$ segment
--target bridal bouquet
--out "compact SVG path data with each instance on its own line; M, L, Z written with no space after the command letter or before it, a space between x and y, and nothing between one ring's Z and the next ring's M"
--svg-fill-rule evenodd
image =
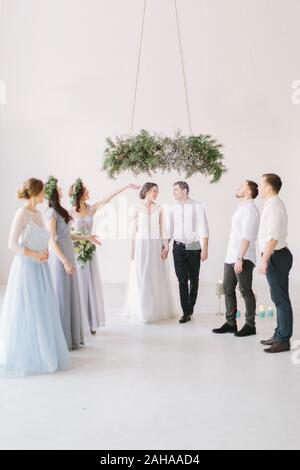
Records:
M81 267L85 267L86 263L92 260L95 252L96 251L96 247L93 243L88 240L77 240L73 241L74 248L75 254L77 261ZM76 232L72 232L78 235L83 235L82 233Z

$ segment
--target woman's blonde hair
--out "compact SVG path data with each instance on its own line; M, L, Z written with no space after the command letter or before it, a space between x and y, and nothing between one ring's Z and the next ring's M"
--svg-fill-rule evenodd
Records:
M24 182L22 188L17 191L17 195L18 199L29 199L32 197L38 196L43 190L44 186L43 182L41 180L34 178L30 178Z

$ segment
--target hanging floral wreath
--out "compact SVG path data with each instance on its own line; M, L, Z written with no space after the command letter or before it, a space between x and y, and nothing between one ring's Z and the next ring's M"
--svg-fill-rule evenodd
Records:
M116 137L114 141L110 138L106 138L107 146L104 153L105 157L103 167L111 178L115 178L119 174L126 171L130 171L135 175L145 173L150 176L158 170L163 172L168 171L176 171L187 178L198 173L202 174L211 178L210 182L214 183L219 181L222 175L226 172L226 168L223 162L224 157L221 151L222 145L208 135L182 135L180 131L176 133L174 138L164 136L154 133L150 134L147 130L142 130L136 135L125 137Z

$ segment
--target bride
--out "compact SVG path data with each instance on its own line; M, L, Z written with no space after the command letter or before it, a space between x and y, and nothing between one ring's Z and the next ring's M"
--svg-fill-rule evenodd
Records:
M133 207L131 214L131 239L132 237L131 265L127 298L125 314L128 316L146 323L151 323L170 318L175 317L171 287L169 281L169 275L166 263L168 248L168 240L163 240L163 214L161 208L156 202L159 191L157 184L147 182L143 186L140 192L141 202Z

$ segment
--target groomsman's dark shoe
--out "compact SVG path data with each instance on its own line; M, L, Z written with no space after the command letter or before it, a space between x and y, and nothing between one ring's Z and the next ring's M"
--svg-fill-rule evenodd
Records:
M180 318L179 323L183 324L181 323L185 323L191 320L191 315L184 315Z
M236 333L237 331L237 325L231 325L226 322L222 327L218 328L212 330L213 333L221 334L228 333Z
M283 352L290 351L290 344L288 343L278 342L274 342L270 348L263 350L267 353L278 353Z
M275 339L273 335L270 339L266 340L261 340L260 342L262 345L271 346L277 341Z
M256 335L256 327L248 324L245 324L243 328L239 331L238 330L235 334L236 337L245 337L247 336Z

